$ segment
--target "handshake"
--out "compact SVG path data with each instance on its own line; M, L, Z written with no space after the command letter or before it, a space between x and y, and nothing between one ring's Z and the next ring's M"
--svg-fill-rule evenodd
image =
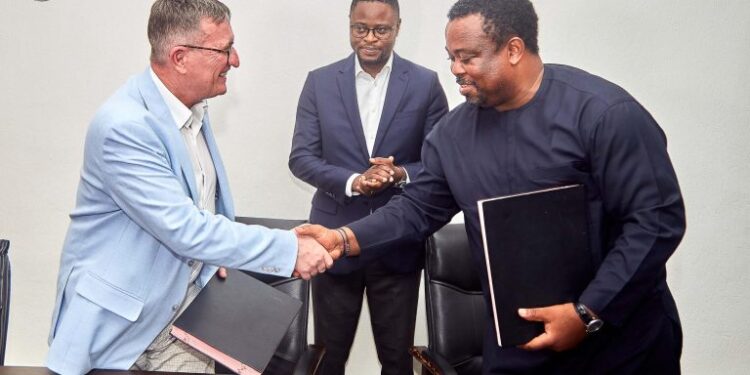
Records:
M294 229L298 240L298 254L293 276L308 280L319 273L323 273L332 266L334 261L342 256L359 255L359 248L356 238L349 228L343 227L333 230L319 225L305 224ZM405 168L394 164L394 157L390 156L386 158L378 157L370 159L371 167L355 178L352 182L351 190L355 193L367 196L372 196L396 184L405 182L408 178Z
M354 255L359 253L359 247L353 233L346 227L335 229L329 229L320 225L312 224L305 224L298 227L294 228L298 243L298 253L293 276L302 278L308 280L319 273L323 273L332 266L334 261L345 255Z

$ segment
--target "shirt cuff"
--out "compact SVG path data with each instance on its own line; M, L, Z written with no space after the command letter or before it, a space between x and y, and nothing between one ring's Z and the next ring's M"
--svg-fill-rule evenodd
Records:
M404 174L404 178L400 181L395 184L396 187L399 188L403 188L404 186L405 185L410 182L409 176L408 172L405 167L398 167L401 168L403 170Z
M349 178L346 183L345 190L345 195L348 197L356 196L360 195L359 193L355 192L352 191L351 186L352 188L352 183L356 177L357 178L360 175L356 174L352 174Z

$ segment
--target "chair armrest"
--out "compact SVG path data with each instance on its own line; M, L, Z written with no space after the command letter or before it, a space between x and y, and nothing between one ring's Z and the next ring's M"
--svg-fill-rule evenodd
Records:
M421 366L421 370L420 374L441 375L458 375L452 366L440 355L431 351L426 346L414 346L409 349L409 351L412 356Z
M301 353L294 370L294 375L311 375L316 374L324 356L325 352L325 347L318 345L308 345L306 349Z

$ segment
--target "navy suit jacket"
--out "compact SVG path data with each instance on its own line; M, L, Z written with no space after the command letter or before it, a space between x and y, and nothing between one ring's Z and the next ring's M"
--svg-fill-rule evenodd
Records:
M295 176L317 188L312 201L310 222L330 227L338 227L365 216L387 203L393 196L401 193L401 188L391 187L371 197L358 196L347 197L345 193L347 181L353 173L361 173L369 168L369 157L358 108L355 81L355 59L353 54L347 58L309 73L299 100L289 167ZM394 156L396 164L404 167L413 179L422 167L420 155L423 140L437 122L448 110L446 97L435 72L394 55L393 64L383 109L372 154L373 158ZM420 268L423 262L423 242L414 241L399 247L402 251L398 257L386 257L384 265L395 272L406 272ZM329 272L348 273L361 267L359 258L340 259Z

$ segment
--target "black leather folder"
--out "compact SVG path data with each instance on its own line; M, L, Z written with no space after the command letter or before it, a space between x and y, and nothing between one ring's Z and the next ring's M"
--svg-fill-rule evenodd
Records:
M215 275L173 324L172 334L197 350L207 355L237 374L257 374L263 372L300 309L302 302L238 270L228 270L228 277L224 280Z
M541 307L576 301L593 276L593 262L589 248L587 210L585 189L581 184L561 187L482 200L478 202L482 235L498 346L509 347L524 344L544 331L542 323L526 321L518 315L518 308Z

